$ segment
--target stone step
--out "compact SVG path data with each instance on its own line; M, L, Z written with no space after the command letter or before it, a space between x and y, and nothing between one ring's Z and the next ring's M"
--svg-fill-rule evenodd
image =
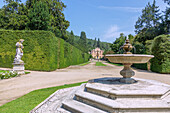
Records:
M59 113L72 113L62 108L58 108L56 112Z
M106 87L103 85L104 86L88 83L86 85L86 91L91 93L99 95L112 99L120 99L118 98L122 99L125 98L125 99L129 98L130 99L136 99L140 98L145 99L155 99L162 98L160 97L164 95L164 93L162 92L160 92L148 90L149 91L145 90L141 91L142 90L120 90L116 91L118 90L111 88L113 87Z
M68 100L70 101L63 102L62 107L63 105L63 108L73 113L108 113L106 112L101 110L88 105L77 101L75 100Z
M109 99L98 95L92 94L88 92L84 92L80 91L75 94L77 100L81 102L85 103L97 108L104 110L108 112L113 112L127 111L132 111L139 110L145 112L147 108L148 113L149 112L153 112L151 111L157 112L158 109L163 111L164 112L169 112L170 110L170 105L167 104L167 102L160 100L133 100L129 99L125 100L124 99L116 100Z

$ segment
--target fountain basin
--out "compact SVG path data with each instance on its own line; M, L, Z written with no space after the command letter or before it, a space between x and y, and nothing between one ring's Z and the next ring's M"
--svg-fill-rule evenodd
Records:
M154 57L153 55L149 55L135 54L110 54L106 55L106 58L108 58L110 62L115 63L124 63L122 64L127 63L132 63L130 64L137 63L147 63L150 59Z

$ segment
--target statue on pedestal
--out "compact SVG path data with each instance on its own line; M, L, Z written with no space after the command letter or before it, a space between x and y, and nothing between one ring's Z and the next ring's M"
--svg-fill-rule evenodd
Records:
M16 54L14 59L14 63L23 63L25 62L21 60L21 59L23 55L23 50L21 50L25 47L21 44L25 41L22 39L20 39L19 42L16 43Z
M13 71L18 73L19 74L25 74L24 69L25 71L24 63L25 62L21 60L21 59L23 55L23 50L21 50L25 47L21 44L25 41L22 39L20 39L19 42L16 43L16 53L13 64Z

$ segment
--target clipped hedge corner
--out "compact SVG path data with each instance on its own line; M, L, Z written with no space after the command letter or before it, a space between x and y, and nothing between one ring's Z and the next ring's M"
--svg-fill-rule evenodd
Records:
M52 71L58 68L62 68L75 64L79 64L88 61L89 54L83 53L83 52L59 38L55 37L55 36L52 32L46 31L22 31L4 30L0 30L0 67L5 67L7 68L12 67L12 63L14 59L15 53L15 48L16 50L15 44L20 40L18 39L23 39L25 40L23 44L24 46L24 55L22 59L25 63L25 68L29 70L49 71ZM84 54L84 56L81 55Z

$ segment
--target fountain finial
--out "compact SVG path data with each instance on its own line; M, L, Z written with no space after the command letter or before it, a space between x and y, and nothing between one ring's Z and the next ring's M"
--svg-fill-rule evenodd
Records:
M125 43L122 47L125 52L123 53L126 54L133 54L129 51L131 51L133 47L129 42L130 42L129 39L126 39Z

